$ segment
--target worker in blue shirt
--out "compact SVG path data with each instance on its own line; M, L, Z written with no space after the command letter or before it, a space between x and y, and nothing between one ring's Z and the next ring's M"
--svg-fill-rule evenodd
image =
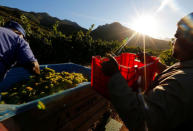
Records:
M7 21L9 22L5 23L4 27L0 27L0 81L2 81L5 77L8 70L16 64L25 68L31 73L37 74L41 74L40 73L39 65L37 60L34 56L32 51L28 43L24 38L26 34L25 31L20 24L14 21Z

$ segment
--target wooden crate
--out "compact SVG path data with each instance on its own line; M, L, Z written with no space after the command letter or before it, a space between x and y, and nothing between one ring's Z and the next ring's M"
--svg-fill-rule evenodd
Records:
M88 129L94 122L101 118L103 114L107 111L107 102L103 97L99 95L89 86L85 86L84 88L78 89L66 96L65 96L59 100L53 102L46 105L46 110L40 110L36 108L27 111L17 115L4 121L0 123L0 130L4 131L3 128L7 129L9 131L74 131L72 130L84 131Z

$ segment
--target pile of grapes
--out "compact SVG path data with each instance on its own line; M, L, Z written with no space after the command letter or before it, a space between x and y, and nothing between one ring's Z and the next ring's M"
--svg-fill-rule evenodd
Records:
M5 92L1 92L1 101L0 103L2 104L6 103L7 104L20 104L28 102L39 98L53 94L57 92L63 91L63 90L75 87L80 83L89 81L88 80L88 79L84 77L81 73L77 73L61 72L59 73L54 70L50 68L45 68L41 70L41 75L37 76L33 75L28 77L30 78L29 79L17 83L13 85L13 88L11 88Z

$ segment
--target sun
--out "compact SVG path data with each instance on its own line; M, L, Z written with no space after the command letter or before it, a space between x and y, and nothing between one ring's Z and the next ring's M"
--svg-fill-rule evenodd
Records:
M131 23L132 29L133 29L137 32L147 35L152 36L156 36L158 29L158 23L155 18L154 16L148 15L141 15L139 16L133 20L132 25Z

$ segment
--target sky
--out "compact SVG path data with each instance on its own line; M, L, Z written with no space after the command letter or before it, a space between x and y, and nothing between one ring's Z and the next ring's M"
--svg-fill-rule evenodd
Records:
M172 38L177 28L176 24L181 18L191 12L192 12L192 8L193 2L192 0L53 0L8 0L0 0L0 5L5 6L16 8L21 10L31 12L29 11L38 12L47 12L51 16L56 17L62 20L65 19L70 20L77 23L82 27L88 29L92 24L96 25L93 27L97 28L100 25L111 24L109 23L118 22L127 27L149 35L155 38L162 38L160 39L168 38Z

